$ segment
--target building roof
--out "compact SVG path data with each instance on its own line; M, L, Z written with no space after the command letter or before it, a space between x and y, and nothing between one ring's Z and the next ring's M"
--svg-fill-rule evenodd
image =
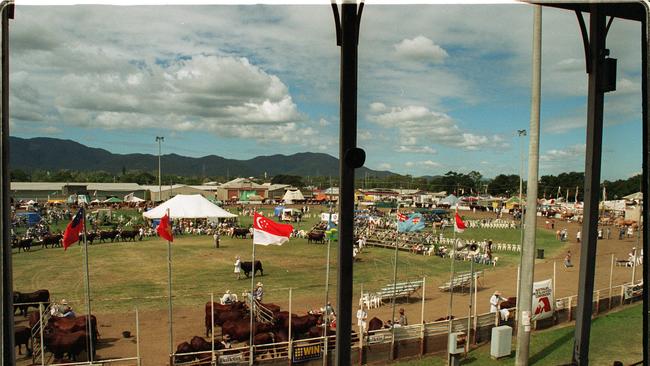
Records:
M10 189L17 191L25 190L46 191L60 191L66 186L85 186L88 191L133 191L143 190L142 186L136 183L104 183L82 182L11 182Z
M224 188L224 189L228 188L239 189L245 188L254 189L267 189L267 187L256 183L247 178L237 178L232 180L221 185L220 188Z

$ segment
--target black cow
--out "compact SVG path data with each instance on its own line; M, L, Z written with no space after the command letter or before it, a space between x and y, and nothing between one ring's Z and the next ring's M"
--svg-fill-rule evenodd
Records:
M100 231L99 236L99 241L100 243L104 243L108 238L112 242L114 242L120 234L119 231L115 230L110 230L112 231Z
M247 278L248 278L252 270L252 262L248 261L244 262L241 262L241 270L243 271ZM255 274L254 272L255 276L259 270L261 276L263 276L263 269L262 264L260 260L256 260L255 263Z
M19 349L19 355L22 355L21 349L23 344L25 345L26 351L28 355L31 355L32 351L29 346L29 342L31 338L31 332L30 328L23 326L17 326L14 328L15 338L15 344Z
M125 241L129 241L129 240L134 242L136 241L136 237L139 235L139 231L137 230L122 230L120 234L120 238Z
M99 234L95 232L91 232L86 234L86 239L88 244L93 244L94 241L97 237L98 239Z
M232 238L241 238L246 239L249 234L250 234L250 230L248 228L236 227L232 229L231 239Z
M38 308L40 302L44 303L45 308L49 305L50 297L49 291L45 289L41 289L31 293L23 293L15 291L13 292L14 300L14 304L21 304L19 305L14 305L14 313L16 309L20 309L20 314L26 316L29 307L33 307Z
M58 234L55 235L46 235L42 237L42 247L47 249L48 245L51 245L54 249L54 247L58 247L62 246L61 241L64 235Z
M316 242L314 243L319 243L323 244L325 239L325 233L322 231L316 230L312 230L314 231L310 231L307 235L308 241L308 243Z
M24 251L29 251L33 242L34 238L25 238L21 239L15 239L12 245L13 248L17 248L19 253L20 253L21 249Z

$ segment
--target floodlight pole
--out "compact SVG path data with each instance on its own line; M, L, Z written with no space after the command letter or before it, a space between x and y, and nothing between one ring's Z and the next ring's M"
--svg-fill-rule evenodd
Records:
M528 365L530 338L530 318L532 307L532 292L535 262L534 255L536 240L536 220L538 185L540 107L541 101L541 48L542 26L542 10L540 5L534 5L532 76L531 90L532 94L531 103L529 156L527 190L528 194L524 235L521 255L520 274L517 303L517 329L516 366Z
M156 136L155 140L157 141L159 146L158 157L158 178L159 194L158 201L162 201L161 192L161 142L165 141L163 136Z
M1 363L5 365L15 365L14 327L12 263L12 253L10 235L10 197L9 192L10 188L9 149L9 41L9 19L14 19L14 1L3 1L0 6L1 26L1 73L2 77L1 86L1 132L0 145L1 162L0 173L2 192L1 191L2 205L0 227L2 235L2 242L0 268L0 272L2 287L0 294L2 301L2 313L0 320L2 332Z
M337 284L337 305L339 309L336 344L336 366L350 365L351 343L351 331L353 291L353 254L354 192L354 169L362 166L365 161L365 152L356 147L357 137L357 84L359 27L363 6L363 2L357 7L356 1L344 0L341 6L341 13L339 17L339 8L335 2L331 3L335 22L337 44L340 48L340 121L339 154L339 246Z
M641 48L642 52L642 134L642 152L643 156L642 163L642 185L641 189L643 196L642 204L643 220L644 223L641 228L643 231L643 245L644 255L648 255L650 230L648 228L648 223L650 219L650 206L648 199L650 196L648 187L650 186L650 175L648 171L650 167L650 134L649 117L647 109L649 96L647 91L648 85L647 81L648 73L648 53L650 45L648 45L648 35L650 32L650 22L647 20L650 13L646 3L646 16L642 22L642 28L641 32L642 36ZM650 337L649 320L650 316L649 306L650 300L650 292L647 289L643 291L643 324L642 343L643 355L646 365L650 363L650 345L648 341ZM650 269L648 264L648 260L643 260L642 266L644 284L650 284Z

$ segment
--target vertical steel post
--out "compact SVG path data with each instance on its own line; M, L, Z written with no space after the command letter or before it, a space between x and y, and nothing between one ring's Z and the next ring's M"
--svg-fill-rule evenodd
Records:
M169 297L168 302L169 341L169 352L170 356L174 352L173 345L173 310L172 287L172 253L171 242L167 239L168 269L168 293ZM170 212L167 208L167 216L169 221L171 222Z
M614 255L612 252L611 256L610 273L609 280L608 305L608 309L611 310L612 306L612 285L613 279L614 259Z
M3 309L1 317L2 339L2 364L11 365L15 363L13 300L12 267L12 258L10 234L10 198L9 191L10 187L9 148L9 45L9 19L13 19L14 2L3 1L0 10L2 32L1 39L1 65L2 69L1 104L1 145L0 150L2 155L0 172L2 183L2 217L0 221L2 236L1 265L2 287L1 292Z
M352 254L353 244L354 200L354 168L351 163L346 157L347 153L356 147L357 131L357 79L358 57L358 35L360 14L357 13L357 3L347 0L341 6L340 30L337 23L337 35L340 35L339 42L341 48L340 67L340 115L339 174L340 179L339 202L339 246L337 282L337 304L339 308L339 314L337 326L340 330L337 334L336 343L336 365L340 366L350 364L351 344L351 332L346 330L351 329L353 288L353 258ZM338 18L337 10L334 18Z
M139 311L137 307L135 308L136 326L136 342L137 366L140 366L141 364L140 342L140 337L139 316Z
M650 204L647 202L650 197L650 193L648 188L650 184L650 173L648 170L650 167L650 118L648 112L648 69L650 67L648 63L648 51L650 47L648 43L648 36L650 33L650 21L649 23L650 12L647 7L644 7L646 15L642 22L642 42L641 46L642 56L642 139L642 173L643 213L643 245L644 255L647 257L650 249L649 240L650 230L648 230L648 223L650 219ZM650 319L650 293L647 289L643 291L643 334L642 338L643 346L643 358L647 364L650 363L649 343L650 333L649 323ZM644 258L642 265L644 284L650 284L650 270L647 258Z
M520 277L517 304L517 329L516 366L528 365L531 326L529 321L532 308L532 291L534 276L535 258L536 232L539 161L539 138L541 94L541 67L542 9L540 5L534 5L534 11L532 65L531 96L529 159L528 170L527 192L528 198L525 213L525 225L523 245L521 251Z
M573 354L573 362L579 366L588 365L589 343L593 305L593 296L596 252L597 244L597 232L600 186L603 120L604 91L602 87L605 52L606 24L605 15L598 4L590 5L589 48L589 70L587 124L584 196L584 216L582 229L577 308L576 315L575 340Z

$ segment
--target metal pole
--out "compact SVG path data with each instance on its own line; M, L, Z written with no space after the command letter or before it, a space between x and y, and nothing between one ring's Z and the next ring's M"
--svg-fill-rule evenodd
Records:
M392 336L391 337L391 345L390 358L392 361L395 357L395 325L394 327L395 319L396 282L397 270L398 252L399 230L399 209L398 211L398 219L396 223L396 235L394 257L393 285L393 295L391 300L392 312L392 318L393 326L391 329Z
M533 64L531 90L532 88L529 152L527 191L528 198L525 212L526 218L525 223L524 240L522 248L519 293L517 308L518 317L517 330L516 365L521 366L528 365L530 336L530 328L529 321L532 308L532 288L534 276L534 254L536 242L536 220L538 185L540 107L541 101L541 63L542 9L540 5L534 5L533 46Z
M353 289L353 258L352 254L353 244L354 202L354 169L361 165L351 159L352 155L347 155L356 151L357 129L357 96L358 40L359 26L363 4L362 2L357 13L357 4L348 0L341 5L341 18L339 19L338 6L332 3L336 24L337 44L341 45L340 72L340 116L339 173L340 179L339 202L339 241L337 303L339 310L336 344L336 362L338 366L346 365L350 363L352 307Z
M614 259L614 255L612 252L611 257L610 273L609 280L609 287L608 298L609 298L608 302L608 306L611 311L612 305L612 285L613 279Z
M553 281L552 283L553 287L552 292L554 301L557 297L556 296L556 262L554 259L553 264Z
M448 322L448 337L452 333L453 323L451 316L453 311L452 306L453 308L454 275L454 268L456 245L456 230L454 225L453 233L453 237L451 254L450 275L450 292L448 308L448 314L447 318ZM450 361L449 356L450 349L449 348L449 342L447 342L447 364L449 365Z
M523 175L524 163L523 150L522 137L527 135L527 131L525 129L517 131L519 138L520 157L519 184L519 209L521 214L520 223L520 246L524 245L523 244L524 234L524 223L525 225L524 217L523 194Z
M168 293L169 297L168 302L168 311L169 333L169 354L171 355L173 352L173 317L172 294L172 260L171 243L168 239L167 243L168 265ZM167 216L171 222L171 219L169 216L169 209L167 209Z
M425 324L424 315L425 307L426 285L426 277L423 277L422 295L421 314L421 341L420 354L423 355L424 353L425 331Z
M643 199L642 203L643 217L643 245L644 255L647 257L650 249L649 241L650 231L647 224L650 219L650 208L648 203L650 180L650 174L648 170L650 166L650 118L648 112L648 84L647 80L649 63L648 62L648 50L650 46L648 43L648 34L650 34L650 23L647 18L650 16L646 8L646 15L642 21L642 43L641 41L642 59L642 124L642 189ZM650 337L650 329L649 325L650 317L650 291L645 290L643 293L643 334L642 338L643 348L643 360L650 360L650 355L649 353L650 345L648 341ZM644 284L650 284L650 270L647 258L644 258L642 265Z
M478 277L474 277L473 279L474 283L474 300L473 298L474 304L473 308L474 310L473 316L474 320L474 344L478 343L477 342L477 333L478 329L477 318L477 295L478 281Z
M39 303L39 326L40 344L41 352L40 350L41 360L41 365L45 365L44 353L45 349L44 343L43 324L43 303Z
M289 359L292 360L292 348L293 344L292 339L292 288L289 288L289 315L288 319L289 319L288 333L289 343L288 347L289 355Z
M468 317L467 322L467 340L465 343L465 355L467 355L469 348L469 342L471 335L471 328L472 310L473 300L472 302L473 293L474 263L473 259L470 263L470 271L471 275L469 293Z
M86 232L86 212L84 207L82 205L82 226L83 234L84 256L85 287L86 297L87 322L88 330L89 330L87 334L88 338L89 351L88 358L91 363L94 359L94 350L93 339L92 335L94 331L92 328L92 323L90 292L89 266L88 259L88 246Z
M583 237L581 241L581 245L576 322L572 360L578 366L588 365L589 343L593 305L593 296L597 239L597 233L600 187L602 144L604 92L602 86L604 78L605 43L606 33L606 17L598 3L590 5L589 55L588 60L590 68L588 87L587 127L586 146L583 223L582 228Z
M211 293L211 353L211 359L214 364L215 359L215 355L214 336L214 293Z
M9 161L10 153L9 138L10 134L9 127L9 39L9 19L13 19L14 9L14 1L3 1L1 11L2 22L1 48L2 52L1 57L2 70L1 105L1 145L0 150L2 155L1 160L1 168L2 190L1 194L2 200L2 216L0 222L2 235L1 266L2 286L1 293L3 310L0 319L2 331L2 339L1 352L2 364L9 365L15 364L14 322L13 299L12 258L10 234L10 174Z
M140 338L139 317L139 312L137 307L135 308L136 322L136 342L137 362L137 366L141 366L140 346Z
M331 237L332 236L328 235L327 246L327 257L326 270L325 293L325 314L324 339L325 347L324 351L323 364L324 366L328 364L328 339L329 317L328 309L329 297L329 288L330 266L330 255L331 241ZM329 213L328 222L331 222L332 218L332 205L330 201L329 206Z
M158 180L159 192L158 201L162 201L161 190L161 181L162 183L161 176L161 142L165 140L163 136L156 136L156 142L157 140L159 146L158 157Z
M253 241L252 260L252 271L251 280L250 303L250 307L249 311L250 319L249 350L250 354L249 359L249 365L253 365L254 361L254 347L253 343L254 337L254 308L256 305L256 301L254 295L254 288L255 266L255 244Z

